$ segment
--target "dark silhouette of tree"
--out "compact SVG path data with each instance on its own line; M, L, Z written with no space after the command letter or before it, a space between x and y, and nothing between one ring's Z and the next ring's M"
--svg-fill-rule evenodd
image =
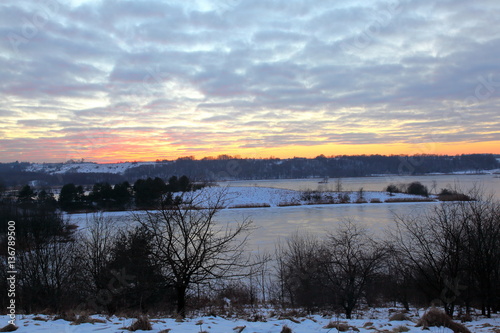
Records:
M122 208L124 208L130 204L132 197L130 184L127 182L121 182L123 183L116 184L113 189L112 193L112 197L115 202L117 207Z
M150 237L153 248L153 255L168 273L167 280L175 287L177 299L177 313L182 316L186 316L186 295L190 286L208 284L210 281L244 276L245 270L248 266L248 260L244 260L244 250L248 234L251 227L251 221L245 220L240 223L223 226L218 225L215 218L217 213L225 206L224 193L221 192L213 197L207 197L203 191L183 193L181 204L162 209L157 212L149 212L145 215L135 215L135 219L144 227Z
M161 178L157 177L156 178L139 179L134 183L134 188L136 205L143 208L152 207L159 204L160 200L162 196L167 190L167 186Z
M36 194L33 190L29 185L26 185L22 187L22 188L18 193L18 202L22 204L30 204L34 202L34 198Z
M120 286L119 290L115 290L114 294L112 307L114 311L127 308L134 309L138 309L142 312L157 308L160 304L163 306L175 298L175 294L171 285L166 284L164 277L162 275L162 268L160 264L154 260L152 245L147 231L140 227L137 227L129 231L122 231L118 236L112 248L112 258L108 267L111 271L116 271L123 272L127 277L127 285Z
M76 186L72 182L63 186L60 193L59 198L59 204L62 209L68 211L79 209L86 207L86 198L84 194L83 186Z
M427 198L429 194L428 188L419 182L413 182L409 184L406 191L409 194L426 196Z
M102 183L95 183L88 197L91 202L95 204L100 208L108 208L113 205L113 190L110 184L106 182Z
M366 229L351 221L346 221L336 230L328 235L324 248L326 252L324 255L326 262L324 262L328 282L327 283L335 297L334 302L343 308L347 319L351 319L353 311L358 304L359 300L364 296L365 289L369 281L377 274L383 263L383 260L387 252L386 248L374 240L372 236L368 234Z
M281 244L280 243L277 250L278 272L278 278L280 285L280 292L283 305L285 300L288 300L292 306L304 306L309 312L316 306L324 305L326 300L326 294L322 287L324 284L322 270L324 261L321 257L322 251L322 244L320 240L309 234L304 234L294 233Z

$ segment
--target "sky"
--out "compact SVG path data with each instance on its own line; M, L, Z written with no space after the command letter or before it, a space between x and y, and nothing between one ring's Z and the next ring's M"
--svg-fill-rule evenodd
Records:
M2 0L0 6L0 161L62 162L73 158L98 162L145 161L192 156L197 158L226 154L252 158L269 157L314 157L318 155L500 153L500 2L496 0L440 0L363 1L327 0L196 0L191 1L127 0Z

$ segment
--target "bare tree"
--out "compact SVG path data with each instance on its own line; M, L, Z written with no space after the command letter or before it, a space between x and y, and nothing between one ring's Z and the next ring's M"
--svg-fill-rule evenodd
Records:
M321 262L320 258L322 245L320 240L316 237L308 233L303 233L295 232L282 243L278 243L276 251L278 280L280 285L282 303L286 300L293 306L303 306L312 311L312 306L319 306L322 302L322 298L325 294L321 289Z
M325 262L324 268L326 272L328 285L334 294L336 303L344 309L347 318L351 319L353 311L364 294L366 285L375 275L380 267L387 252L385 246L376 242L371 235L369 235L367 229L360 226L353 221L347 220L336 230L328 235L325 245Z
M457 299L464 287L460 284L464 282L466 264L464 253L466 246L465 234L466 230L466 225L461 217L461 213L457 205L446 203L436 207L426 214L414 216L396 216L396 230L393 234L394 246L397 251L402 262L413 271L418 285L427 295L429 300L433 302L438 301L442 303L448 315L452 316Z
M78 258L82 273L82 289L91 294L91 298L100 299L99 293L108 289L107 285L110 279L110 275L108 267L112 257L112 251L116 236L116 227L111 219L107 217L101 212L86 217L86 225L79 235L78 244L80 249ZM88 302L89 305L96 305L96 302Z
M491 313L495 306L495 298L497 301L500 297L500 289L497 284L500 278L500 203L496 201L490 196L481 195L476 197L476 200L464 202L456 203L460 210L462 218L465 222L466 234L466 238L464 242L467 244L466 253L468 264L469 276L473 278L474 287L477 289L483 316L484 315L491 317Z
M250 263L244 252L248 236L252 226L252 221L246 219L239 223L229 223L224 226L216 223L215 216L225 205L225 191L220 191L210 196L208 191L185 192L180 199L169 206L162 207L157 211L149 211L144 215L135 215L135 219L146 229L153 244L153 256L162 264L168 279L172 282L177 294L177 313L184 317L186 313L186 297L188 289L193 285L207 284L216 279L240 277L248 274L246 269Z

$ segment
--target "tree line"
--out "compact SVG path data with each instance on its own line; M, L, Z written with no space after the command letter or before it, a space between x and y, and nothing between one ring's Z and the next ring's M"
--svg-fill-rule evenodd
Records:
M181 199L165 205L159 202L156 211L132 212L130 224L118 224L104 214L88 214L83 228L79 228L52 206L41 202L35 205L26 205L16 201L0 200L0 249L2 256L0 275L7 272L5 247L7 222L11 220L16 222L18 285L17 295L20 309L32 313L47 309L57 313L82 310L113 314L133 311L174 313L184 317L189 310L204 308L227 310L227 298L234 305L252 306L260 302L286 308L293 307L311 312L328 310L344 313L348 319L362 306L378 306L384 304L400 304L408 309L412 306L442 306L450 316L457 314L457 308L465 312L478 307L486 317L500 309L500 290L498 283L500 276L500 202L477 193L468 194L473 200L461 202L446 202L417 215L395 216L395 224L388 229L386 236L377 238L365 227L353 220L344 221L321 237L299 231L277 242L275 253L254 256L247 248L253 225L249 219L223 224L217 222L218 213L225 207L224 191L210 195L204 190L182 193ZM6 278L2 275L0 282L6 288ZM2 299L2 306L6 307L7 299Z
M41 172L32 172L28 171L31 164L26 162L0 163L0 182L7 186L21 185L33 181L49 186L71 183L87 185L101 182L115 183L127 181L132 184L138 179L146 177L167 179L173 175L184 174L190 178L199 181L239 180L246 179L285 179L319 177L357 177L383 174L416 175L430 173L448 173L465 171L476 172L500 168L500 164L495 155L489 154L465 154L456 156L438 155L386 155L328 156L320 155L314 158L302 158L298 157L283 159L271 157L266 159L258 159L242 158L237 156L221 155L215 158L204 158L198 161L192 157L184 157L172 161L164 160L146 164L134 163L124 174L102 173L79 173L70 171L53 175Z
M24 185L18 192L16 197L10 199L18 202L21 206L40 205L45 205L60 209L67 212L97 210L125 210L131 208L145 209L146 208L155 208L160 202L167 205L173 203L176 199L173 193L182 192L187 192L201 188L203 185L197 184L193 184L187 176L173 176L169 178L167 183L159 177L136 180L132 186L126 181L112 185L106 182L100 183L95 183L89 190L85 190L84 186L71 183L62 186L57 201L53 192L42 189L37 193L30 185Z

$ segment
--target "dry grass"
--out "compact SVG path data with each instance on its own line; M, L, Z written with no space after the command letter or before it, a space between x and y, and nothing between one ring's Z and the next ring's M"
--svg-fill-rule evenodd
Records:
M78 325L86 323L92 323L90 324L101 323L105 323L107 322L101 319L96 319L92 318L87 314L84 313L84 314L79 315L77 319L72 322L71 325Z
M296 206L301 206L301 204L296 202L282 202L278 204L279 207Z
M384 201L387 203L393 203L404 202L402 203L411 202L432 202L436 201L434 199L426 198L389 198Z
M55 316L53 319L54 321L57 320L61 319L69 322L73 322L77 320L77 316L72 312L64 312L60 314Z
M411 331L409 330L411 329L406 326L402 325L394 328L393 327L393 332L395 333L399 333Z
M455 322L443 311L436 308L432 308L421 317L416 326L418 327L422 326L424 330L430 327L446 327L450 329L455 333L472 333L465 326L459 323Z
M456 194L443 195L439 195L438 198L441 201L471 201L472 199L468 196L464 194L454 193Z
M395 313L395 314L389 317L389 321L403 321L412 320L404 313Z
M327 329L331 329L335 328L337 331L341 332L345 332L350 330L350 326L347 323L330 321L327 325L322 328Z
M259 204L242 204L236 205L229 207L230 209L237 208L265 208L272 207L268 204L266 203L263 203Z
M12 324L9 324L0 329L0 332L12 332L17 330L18 328L18 327Z
M144 316L141 316L130 326L127 328L129 331L145 330L152 330L152 326L148 318Z
M42 321L46 322L49 320L47 319L39 316L35 316L34 318L33 316L33 320L38 321Z
M285 324L282 328L281 332L279 333L291 333L293 332L291 328L290 328L286 325Z

